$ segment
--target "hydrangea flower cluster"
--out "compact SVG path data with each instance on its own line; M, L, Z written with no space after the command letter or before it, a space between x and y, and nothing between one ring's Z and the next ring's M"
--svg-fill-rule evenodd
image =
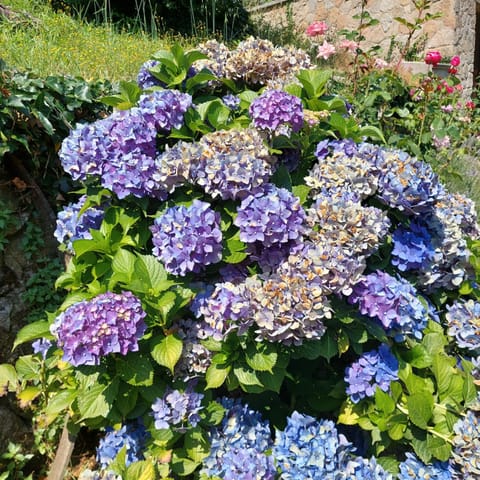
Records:
M324 292L320 287L313 285L300 273L286 265L282 270L271 274L262 280L256 277L248 277L245 284L251 302L252 314L256 327L257 339L273 342L280 342L286 345L301 345L304 340L321 338L326 330L323 320L332 317L332 310Z
M426 228L417 221L412 220L408 227L402 226L398 227L393 233L392 238L393 242L392 259L392 265L396 266L399 270L403 272L411 270L417 270L429 264L435 257L435 250L433 246L432 237Z
M357 155L359 151L359 146L353 140L349 139L333 140L329 139L325 139L318 143L315 149L314 155L318 159L320 165L328 157L338 153L342 154L346 157L351 158Z
M195 427L200 420L199 412L203 409L202 402L204 395L193 391L193 384L189 384L184 392L167 388L167 390L162 398L157 398L152 405L152 413L154 420L155 429L167 429L171 427L178 431L186 431L188 426Z
M406 335L421 339L429 317L430 312L420 300L415 289L407 280L400 277L395 278L385 272L377 271L366 276L353 287L353 293L349 297L349 303L358 304L361 313L380 321L387 333L397 341L402 341Z
M203 461L202 469L200 473L210 477L220 478L226 480L248 479L257 480L273 480L276 474L272 456L267 455L267 451L271 449L272 443L268 422L263 420L260 414L240 402L225 398L220 401L227 411L220 426L212 430L210 438L210 453Z
M455 480L472 479L480 478L480 408L478 402L467 411L465 417L457 421L453 428L454 433L453 444L453 449L451 461L452 468L454 469L454 476Z
M395 356L391 352L389 346L385 344L381 344L378 349L364 353L359 359L346 369L345 376L345 381L348 385L346 391L353 403L357 403L367 397L373 397L378 386L382 391L388 392L392 381L398 380L398 362Z
M80 214L80 212L85 204L87 198L84 194L76 203L70 203L62 210L57 214L56 227L54 235L58 242L65 247L68 252L73 252L73 241L80 239L91 239L90 229L98 230L104 217L104 208L89 207Z
M305 221L306 215L298 198L284 188L279 188L272 184L267 184L261 192L245 197L237 211L238 215L233 222L240 230L240 239L247 243L261 242L264 247L268 248L274 245L299 240L306 231Z
M33 353L36 354L40 354L44 360L46 358L48 350L53 346L53 342L50 340L45 338L41 338L41 339L34 341L32 344Z
M180 276L184 276L190 272L199 272L207 265L221 261L222 255L222 233L220 229L220 215L211 208L209 204L195 199L190 207L176 206L167 209L165 213L156 219L150 229L153 235L153 254L163 262L167 271Z
M233 129L226 131L218 131L207 134L202 137L199 144L203 150L200 158L192 170L192 180L214 198L219 197L223 199L241 199L250 194L256 193L270 179L276 159L270 155L262 137L256 129Z
M413 454L407 451L406 456L406 460L399 465L400 471L398 478L400 480L452 480L452 474L450 469L448 463L444 463L436 462L431 465L425 465Z
M108 466L113 462L120 451L126 447L125 465L127 466L134 462L144 459L143 454L149 435L142 423L138 422L131 422L122 425L118 430L108 426L105 431L105 435L99 442L96 452L96 458L102 470L108 469Z
M138 107L142 112L144 117L148 122L152 122L157 130L164 131L169 131L174 128L179 129L183 124L184 115L192 104L192 98L190 94L185 93L175 90L156 90L151 93L140 96L138 103Z
M249 113L255 127L261 130L266 130L273 133L278 132L281 126L288 126L293 132L297 132L303 127L303 109L301 100L297 97L280 90L267 90L253 101L249 108Z
M480 354L480 303L471 299L467 301L461 300L454 301L452 305L447 307L447 312L445 316L448 326L448 334L456 339L457 346L473 351L474 354Z
M252 323L251 316L251 308L249 299L246 293L244 284L235 285L229 282L223 282L215 285L213 292L201 303L196 311L197 316L203 315L203 319L206 326L206 333L216 340L223 340L226 335L234 330L240 335L246 332Z
M335 480L353 450L352 446L343 435L339 434L333 422L328 420L318 421L314 418L294 411L287 419L287 425L284 431L277 431L273 451L277 466L281 473L280 480L295 480L299 479L312 480L320 479Z
M367 459L361 457L357 457L352 460L349 460L347 464L338 474L336 478L344 480L393 480L393 475L385 471L381 465L379 465L374 457Z
M88 300L84 300L70 306L56 318L51 327L51 333L55 336L58 346L63 349L63 359L75 366L84 365L100 365L101 358L112 353L118 353L125 355L129 352L138 351L138 341L143 335L146 329L144 319L146 315L142 308L141 302L131 292L125 291L121 293L106 292Z
M141 67L138 73L137 78L137 83L139 87L145 90L157 86L161 86L162 82L153 75L150 70L160 64L157 60L147 60Z

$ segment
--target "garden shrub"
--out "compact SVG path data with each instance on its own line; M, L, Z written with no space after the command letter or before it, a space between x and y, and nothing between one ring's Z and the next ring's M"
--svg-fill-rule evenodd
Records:
M86 427L104 432L97 451L99 473L85 472L86 478L107 478L108 470L124 478L274 479L401 478L474 478L478 473L478 276L478 245L480 234L472 201L446 190L430 166L403 151L385 146L378 128L357 124L344 100L328 91L332 72L312 67L303 52L251 38L231 50L215 41L187 53L178 46L158 52L138 77L143 87L123 82L120 93L103 99L116 109L109 117L74 127L58 152L64 170L83 185L80 199L59 215L57 236L72 259L56 285L69 291L61 307L46 321L36 322L20 331L15 345L35 340L34 353L20 358L16 365L0 365L0 386L32 403L36 417L44 428L68 412L70 428Z

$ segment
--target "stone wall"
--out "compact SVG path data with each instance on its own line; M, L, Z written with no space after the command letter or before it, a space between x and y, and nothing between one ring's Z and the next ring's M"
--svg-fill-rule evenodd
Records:
M462 60L462 66L459 72L463 84L469 90L472 84L475 40L476 5L480 0L435 0L430 10L431 13L441 12L442 16L438 19L431 20L425 24L422 30L428 37L425 50L438 50L445 56L459 55ZM318 20L324 20L335 30L357 28L359 21L351 18L360 12L360 0L298 0L290 3L295 22L302 30L312 22ZM393 2L388 2L384 0L370 0L367 5L366 10L381 23L368 29L366 35L370 43L380 45L385 55L388 51L392 36L402 43L407 39L407 29L393 18L401 17L414 22L416 12L413 6L412 0L397 0ZM286 14L287 10L286 3L255 13L262 16L265 21L275 24L286 24L287 18ZM417 33L414 38L418 37Z

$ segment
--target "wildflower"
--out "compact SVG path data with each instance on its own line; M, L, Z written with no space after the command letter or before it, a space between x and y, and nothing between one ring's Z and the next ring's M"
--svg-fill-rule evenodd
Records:
M343 39L338 45L339 48L343 48L352 53L355 53L359 45L358 44L358 43L352 40L347 39Z
M222 233L220 227L220 214L211 209L210 204L195 199L190 207L175 206L166 210L164 214L154 220L154 224L150 228L152 233L153 249L153 255L159 258L164 264L166 270L176 275L184 276L189 272L199 273L207 265L219 262L222 257Z
M323 44L319 46L318 45L318 49L317 58L322 58L326 60L336 53L336 50L334 45L329 43L325 40L324 40Z
M84 365L99 365L102 357L112 353L118 353L125 355L131 351L138 351L138 341L144 334L146 327L144 320L146 314L143 310L140 302L129 290L119 294L108 292L98 295L90 300L86 300L73 304L58 316L51 327L51 333L56 337L58 346L64 350L63 359L75 366Z
M315 21L307 27L306 32L307 36L313 37L323 35L328 31L328 25L323 21Z
M392 381L398 380L398 362L391 352L388 345L382 344L378 349L364 353L359 359L346 369L345 376L345 381L348 385L346 391L353 403L357 403L367 397L373 397L378 386L382 391L388 392Z

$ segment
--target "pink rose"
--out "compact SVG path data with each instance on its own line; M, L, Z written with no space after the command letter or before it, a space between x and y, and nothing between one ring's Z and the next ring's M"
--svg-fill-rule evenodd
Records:
M431 51L429 52L427 52L427 53L424 60L426 64L436 65L441 62L442 57L439 51Z
M306 34L311 37L320 36L318 35L323 35L327 32L328 28L328 26L325 22L321 21L316 21L309 25L306 30Z
M459 66L461 62L460 63L460 58L459 56L455 56L451 58L450 64L452 67L456 67Z
M334 45L329 43L325 40L322 45L318 47L318 51L317 58L322 58L326 60L336 52L335 47Z
M339 48L343 48L347 50L352 53L355 53L358 47L358 43L352 40L347 39L343 39L339 44Z

